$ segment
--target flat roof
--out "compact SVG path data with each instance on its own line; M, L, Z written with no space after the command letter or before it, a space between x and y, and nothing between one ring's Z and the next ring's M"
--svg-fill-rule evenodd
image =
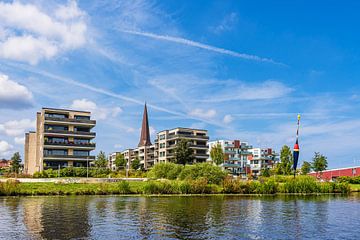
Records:
M63 111L76 112L80 112L87 113L91 114L92 113L88 111L76 110L72 109L68 109L54 108L44 107L41 109L46 110L54 110Z
M158 132L169 131L177 129L180 129L191 130L204 131L208 132L208 130L195 128L180 127L174 127L176 128L166 129L160 131Z
M360 166L354 166L352 167L346 167L340 168L330 169L322 171L323 173L326 172L336 171L349 169L360 168ZM311 171L313 172L309 172L312 173L317 173L315 171Z

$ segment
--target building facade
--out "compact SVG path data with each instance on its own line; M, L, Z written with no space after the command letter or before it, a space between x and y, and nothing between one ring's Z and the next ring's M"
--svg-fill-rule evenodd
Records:
M207 146L209 138L207 130L188 128L183 128L180 127L168 130L164 130L158 133L155 142L155 155L156 163L175 162L175 150L178 142L182 140L186 140L190 143L190 147L193 151L194 158L194 162L203 162L207 160L209 156L208 153L208 146Z
M221 146L224 153L224 162L220 166L234 176L238 176L245 179L250 172L250 167L248 161L251 157L251 152L248 150L252 148L247 142L243 142L239 140L218 140L216 141L211 141L208 145L209 157L208 161L212 161L210 154L212 148L218 144Z
M269 169L273 168L274 164L278 162L279 160L278 156L279 156L273 149L269 148L252 148L248 151L252 153L248 160L248 163L250 167L251 171L251 175L255 176L259 176L261 175L261 171L266 168Z
M96 135L92 130L96 126L96 121L91 119L91 112L49 108L44 108L37 113L36 124L36 132L25 133L25 173L32 174L36 172L51 168L61 168L70 166L79 167L85 167L91 161L95 160L95 156L91 156L91 151L95 150L95 143L92 142Z
M0 169L7 169L11 167L12 160L11 162L11 160L1 159L0 162Z
M336 178L345 176L349 177L353 177L360 176L360 166L353 166L355 167L350 167L333 169L325 170L320 173L312 172L307 175L309 175L318 178L328 181L332 180L336 180Z

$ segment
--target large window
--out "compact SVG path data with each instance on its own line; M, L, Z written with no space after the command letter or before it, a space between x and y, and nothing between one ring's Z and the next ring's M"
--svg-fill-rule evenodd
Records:
M68 129L68 127L67 126L55 125L47 125L46 123L45 128L45 130L56 130L67 131Z
M74 157L75 156L89 156L89 151L75 150L73 152Z
M75 116L75 119L80 120L90 120L90 116Z
M76 127L75 126L74 131L85 132L90 132L90 128L80 127Z
M65 138L51 137L47 137L49 138L45 138L45 142L52 143L66 143L69 141Z
M68 116L64 114L50 113L45 113L45 117L58 118L67 118Z
M52 155L56 155L63 156L68 155L68 151L67 150L55 149L45 149L44 151L44 155L47 156Z
M77 144L86 144L90 143L90 140L88 139L74 139L74 143Z

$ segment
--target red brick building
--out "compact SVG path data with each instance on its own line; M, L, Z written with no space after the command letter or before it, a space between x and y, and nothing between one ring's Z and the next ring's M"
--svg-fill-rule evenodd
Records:
M356 176L360 176L360 166L354 166L356 167L351 167L334 169L326 170L322 172L321 178L325 180L332 180L337 178L338 177L343 176L347 176L351 177ZM310 172L309 175L320 178L320 173L317 174L316 172Z

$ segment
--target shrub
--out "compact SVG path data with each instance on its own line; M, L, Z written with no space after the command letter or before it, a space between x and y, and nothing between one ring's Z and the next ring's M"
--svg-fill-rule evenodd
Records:
M5 182L0 182L0 195L4 196L10 196L15 195L19 192L18 181L13 180L9 180Z
M118 181L117 188L118 192L121 194L128 194L132 193L131 189L130 188L130 184L126 181L120 181L119 183Z
M172 183L168 181L161 181L163 182L155 181L148 181L143 187L143 193L146 194L171 194L178 193L177 184Z
M220 184L226 176L226 172L222 171L223 170L219 167L208 163L197 163L199 164L191 165L186 165L181 172L179 176L179 179L184 180L194 180L198 179L203 178L207 179L208 183L213 184Z
M191 186L191 190L190 193L195 194L206 194L213 193L213 189L212 189L211 185L208 184L208 180L205 178L198 178L200 179L192 180L188 180L188 184Z
M350 176L341 176L343 177L338 177L336 180L339 182L346 182L352 184L360 184L360 176L348 177Z
M154 178L161 179L161 178L173 180L176 179L182 170L183 168L183 166L178 164L172 163L161 163L154 165L147 175L150 178Z

